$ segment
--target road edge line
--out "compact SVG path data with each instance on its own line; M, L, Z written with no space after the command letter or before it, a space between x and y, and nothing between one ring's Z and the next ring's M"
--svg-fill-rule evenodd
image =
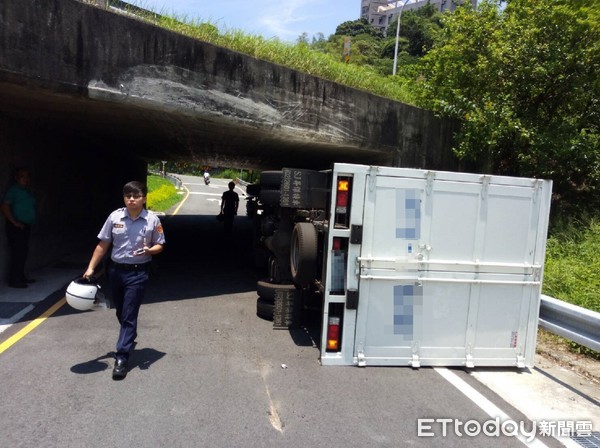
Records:
M504 420L512 420L510 416L503 411L497 406L454 373L443 367L434 367L434 370L439 374L491 417L494 418L498 417ZM521 434L519 434L515 437L521 442L529 447L540 448L547 448L549 447L536 437L531 442L527 442L526 438Z

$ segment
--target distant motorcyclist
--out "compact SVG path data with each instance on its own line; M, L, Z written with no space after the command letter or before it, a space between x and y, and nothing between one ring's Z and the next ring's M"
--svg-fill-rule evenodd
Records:
M210 175L206 169L204 172L204 181L207 186L210 182Z

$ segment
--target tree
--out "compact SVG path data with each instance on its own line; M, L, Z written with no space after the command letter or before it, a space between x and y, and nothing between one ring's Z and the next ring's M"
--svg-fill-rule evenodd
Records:
M337 61L341 61L344 42L344 37L351 36L350 64L361 65L378 66L380 57L383 40L382 33L376 28L371 25L364 19L345 22L338 26L335 34L330 36L328 40L325 40L323 34L320 33L314 37L310 47L312 49L329 55Z
M435 38L441 27L441 15L432 4L428 4L415 10L411 10L401 13L400 37L405 39L407 46L406 50L409 55L420 57L424 55L433 45ZM397 31L397 20L394 20L388 27L385 33L389 40L395 42L395 38Z
M453 14L444 15L440 39L423 59L423 83L417 84L422 95L422 105L445 115L459 118L463 123L457 142L456 152L459 157L484 164L487 170L494 173L550 178L554 180L555 197L569 203L586 203L594 207L600 206L600 79L600 16L593 0L574 2L570 0L511 0L503 11L494 0L482 3L477 10L467 7L458 8Z
M368 35L377 38L382 38L383 36L382 32L377 28L370 25L366 19L362 18L357 20L344 22L336 27L335 35L350 36L364 35Z
M306 45L310 44L309 43L308 34L307 32L303 32L297 39L297 44Z

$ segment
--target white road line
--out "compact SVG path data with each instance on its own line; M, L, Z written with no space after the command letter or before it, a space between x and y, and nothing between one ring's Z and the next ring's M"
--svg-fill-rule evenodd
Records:
M9 318L5 319L0 319L0 333L4 332L4 331L10 327L16 322L32 310L34 309L34 305L29 305L19 312Z
M192 195L199 195L216 196L222 196L222 193L214 193L196 192L191 192L190 190L189 194Z
M492 418L498 418L502 421L510 420L514 421L514 420L489 400L459 377L448 369L441 367L436 367L433 369L454 386L468 398L477 405ZM536 438L528 442L525 436L519 433L516 438L529 447L540 448L549 448L543 442Z
M222 188L226 185L220 184L222 185L215 185L214 187L210 185L206 185L204 182L200 183L189 182L185 182L184 184L190 186L207 186L211 188Z

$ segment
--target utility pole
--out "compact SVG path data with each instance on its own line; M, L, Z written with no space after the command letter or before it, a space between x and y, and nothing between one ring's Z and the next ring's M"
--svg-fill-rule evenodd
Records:
M397 71L397 67L398 51L399 43L400 23L402 11L403 7L411 0L404 0L404 1L399 11L397 22L396 38L395 45L394 59L393 70L393 75L395 76ZM396 3L396 8L397 10L398 6L399 1L397 0Z

